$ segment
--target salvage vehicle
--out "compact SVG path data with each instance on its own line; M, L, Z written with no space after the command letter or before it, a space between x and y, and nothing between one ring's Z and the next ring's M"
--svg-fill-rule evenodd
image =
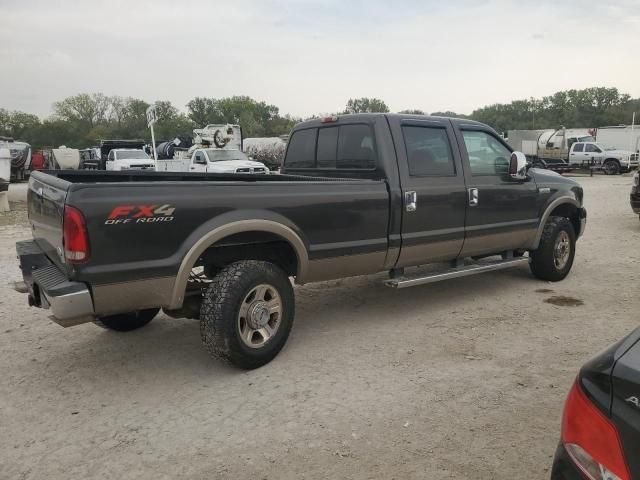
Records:
M5 148L9 149L11 157L11 181L22 181L28 178L30 173L31 155L32 152L31 147L28 143L17 141L10 137L0 137L0 148Z
M268 173L269 169L262 163L253 160L242 152L242 133L239 126L230 124L218 125L212 124L200 129L193 129L193 142L188 142L177 138L172 142L164 142L159 145L163 153L173 152L173 158L166 158L166 155L160 155L157 164L157 171L178 172L241 173L257 173L261 174ZM179 145L188 144L188 149Z
M535 276L546 281L562 281L572 268L577 240L587 224L582 189L577 182L546 170L527 169L525 155L512 151L491 127L468 120L394 114L357 114L306 121L293 128L280 175L259 175L155 172L34 172L29 183L28 207L33 239L16 243L29 304L51 310L53 320L66 327L92 321L109 330L128 331L147 325L162 308L168 316L199 319L203 343L211 354L243 368L256 368L272 360L285 344L294 320L294 293L290 277L300 284L387 271L386 286L402 288L527 264ZM433 263L440 270L428 271L413 267Z
M573 167L582 167L589 166L596 169L601 170L608 175L615 175L623 172L627 172L638 167L638 154L625 150L619 150L614 147L594 142L578 142L573 143L569 151L569 164Z
M638 452L640 443L640 328L599 354L583 366L567 397L563 413L561 439L554 457L551 480L628 480L640 478L640 456Z
M206 148L204 149L197 149L193 152L190 164L189 170L197 172L226 173L248 173L265 174L269 173L269 169L262 163L255 161L249 159L246 154L238 150L226 150Z
M106 161L106 170L111 171L136 170L142 170L155 171L156 167L155 161L145 152L142 150L134 149L116 148L110 150Z

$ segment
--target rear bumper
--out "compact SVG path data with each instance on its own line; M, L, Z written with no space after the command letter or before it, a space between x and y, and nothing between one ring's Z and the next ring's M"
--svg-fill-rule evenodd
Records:
M585 477L581 474L580 470L578 469L570 458L564 446L560 443L557 448L555 453L551 475L550 480L584 480Z
M638 187L633 186L632 192L630 196L630 204L634 213L639 214L640 214L640 196L637 192Z
M93 301L90 292L85 283L69 281L64 272L51 262L34 240L16 242L16 249L25 286L28 293L28 301L31 306L48 309L52 312L51 319L62 326L67 327L95 320Z

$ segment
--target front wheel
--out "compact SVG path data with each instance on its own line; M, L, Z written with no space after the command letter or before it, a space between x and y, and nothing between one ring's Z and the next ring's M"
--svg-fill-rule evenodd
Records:
M243 260L231 264L222 269L214 278L204 294L200 314L201 339L211 355L244 369L253 369L264 365L272 360L284 346L291 330L294 316L294 295L292 286L286 273L277 266L269 262L250 260Z
M103 328L120 332L128 332L142 327L148 324L158 314L159 310L158 308L149 309L126 313L100 317L93 322Z
M616 175L620 173L620 165L617 161L613 160L607 160L603 165L603 169L605 174L610 175Z
M530 269L535 276L540 279L550 281L559 281L565 278L571 269L575 254L576 237L573 226L568 218L555 216L549 218L544 228L543 233L538 248L530 253L531 260L530 265Z

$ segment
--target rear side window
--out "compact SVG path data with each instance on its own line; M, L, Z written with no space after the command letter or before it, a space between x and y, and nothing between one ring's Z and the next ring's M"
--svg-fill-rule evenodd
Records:
M375 168L376 160L375 144L371 128L367 125L361 125L345 125L340 127L336 167L339 169L371 169Z
M368 125L360 124L354 124L340 126L324 127L317 129L297 130L290 139L285 161L285 168L302 169L316 168L321 169L344 169L373 170L376 165L376 149L372 130Z
M323 169L336 168L337 148L339 131L339 127L331 127L327 128L321 128L318 133L317 156L317 167Z
M415 126L402 126L405 142L409 171L410 176L455 176L455 167L451 149L446 130L442 128Z
M584 144L580 143L577 143L574 147L573 151L576 152L583 152L584 150Z
M316 134L318 129L306 129L304 130L299 130L294 133L289 141L286 157L285 166L289 168L314 168L315 164Z

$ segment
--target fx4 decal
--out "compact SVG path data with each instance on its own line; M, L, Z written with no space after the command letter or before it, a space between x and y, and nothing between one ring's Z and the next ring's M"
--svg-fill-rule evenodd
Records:
M640 408L640 401L637 396L632 396L628 398L625 401L632 404L637 408Z
M111 212L105 222L106 225L140 223L146 223L169 222L174 220L175 207L166 203L165 205L124 205L116 206Z

